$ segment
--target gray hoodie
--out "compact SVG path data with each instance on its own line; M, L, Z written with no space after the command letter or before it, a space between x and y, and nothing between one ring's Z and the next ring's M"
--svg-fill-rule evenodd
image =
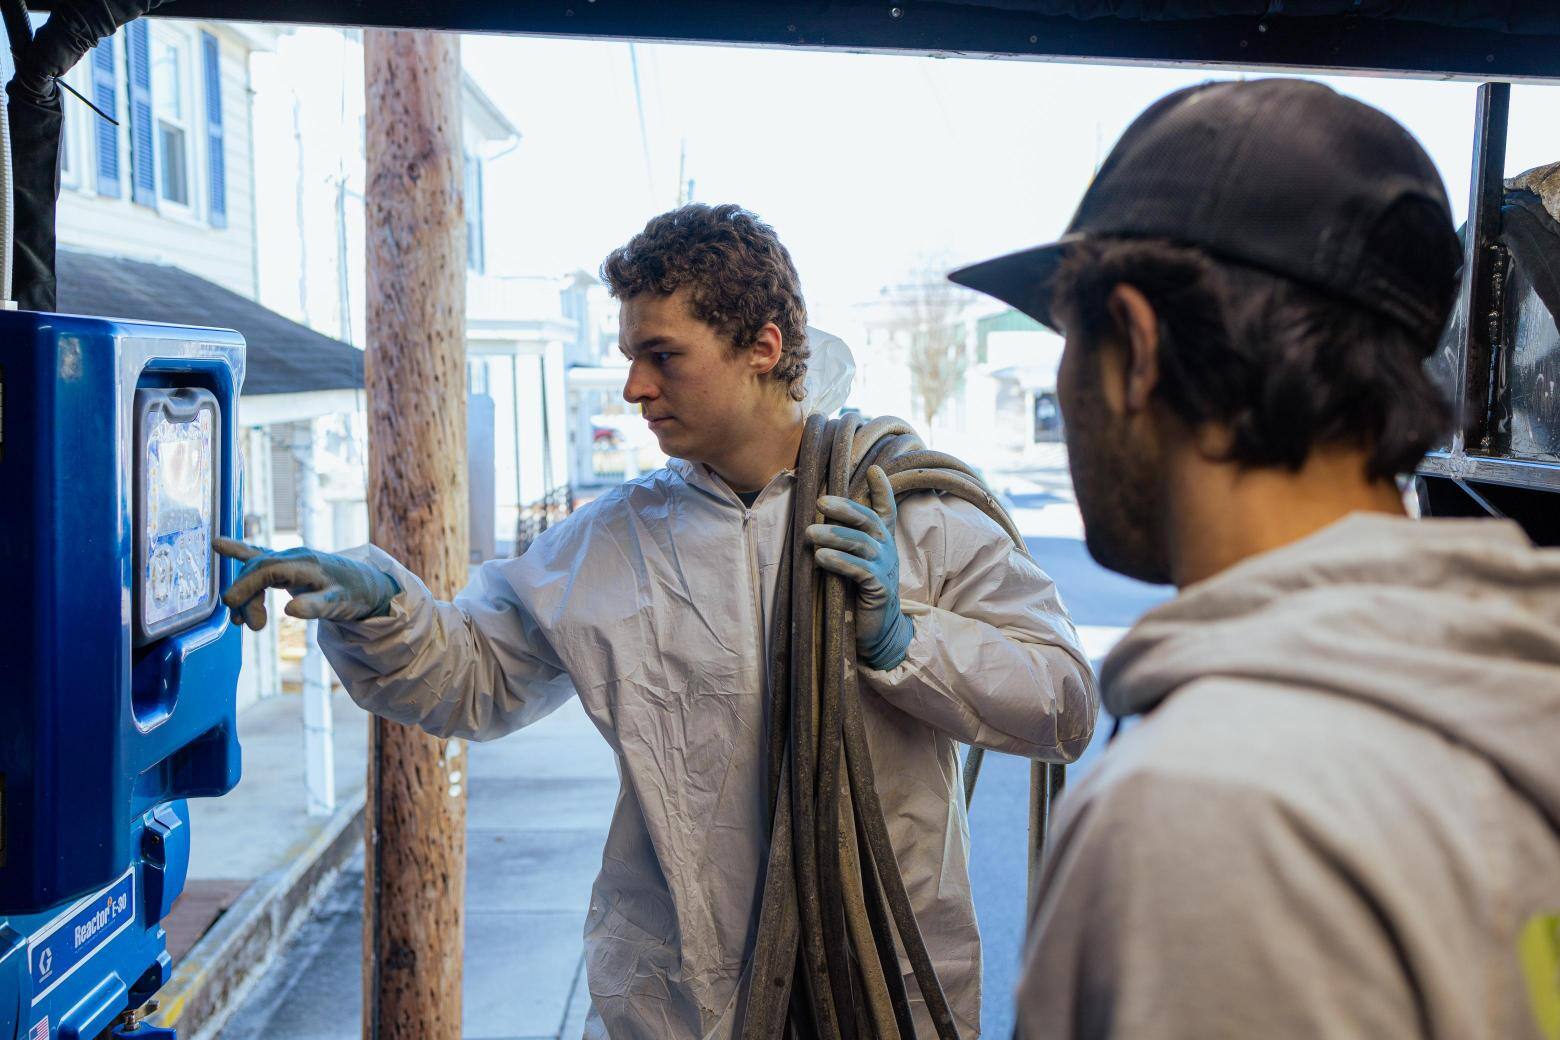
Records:
M1101 676L1105 706L1114 714L1147 716L1118 738L1088 777L1064 795L1019 996L1021 1032L1026 1038L1437 1038L1441 1040L1560 1040L1560 551L1536 550L1514 524L1490 521L1421 521L1358 513L1290 546L1244 561L1146 615L1105 661Z

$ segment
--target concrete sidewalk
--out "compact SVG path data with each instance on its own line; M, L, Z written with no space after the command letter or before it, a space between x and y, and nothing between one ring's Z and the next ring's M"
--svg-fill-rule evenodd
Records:
M304 770L303 696L285 694L256 702L239 716L239 738L242 751L242 776L239 786L226 797L190 801L192 836L190 879L253 879L278 866L284 851L312 838L322 825L321 817L308 817ZM368 714L354 704L343 692L332 696L334 773L338 809L362 798L366 774Z
M464 1036L486 1040L534 1040L580 1036L588 1000L582 969L584 919L618 785L615 757L574 700L546 719L499 741L469 746L468 848L464 988ZM284 1036L297 1040L353 1040L360 1036L362 871L360 855L351 861L305 923L274 958L263 980L244 996L219 1032L225 1040Z
M152 1020L193 1037L219 1023L231 999L263 972L265 964L335 880L336 873L360 846L368 716L342 695L334 696L334 771L338 805L333 815L310 817L306 811L302 698L285 694L253 704L238 716L243 773L238 787L224 798L190 800L191 860L183 894L164 923L175 974L158 996L159 1010Z

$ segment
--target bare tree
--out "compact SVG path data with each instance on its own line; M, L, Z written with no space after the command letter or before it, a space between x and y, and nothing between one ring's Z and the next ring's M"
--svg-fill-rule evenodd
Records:
M928 427L962 388L968 363L963 316L968 300L967 292L945 281L942 264L928 263L921 266L907 283L888 291L892 313L890 320L894 338L906 348L913 389L920 406L921 418Z

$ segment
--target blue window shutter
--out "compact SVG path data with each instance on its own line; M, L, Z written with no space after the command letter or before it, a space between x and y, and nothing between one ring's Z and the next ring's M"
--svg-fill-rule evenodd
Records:
M219 42L213 34L203 31L201 35L207 136L209 199L209 220L213 227L222 228L227 226L226 209L225 163L221 79L221 51Z
M156 207L156 184L149 29L145 20L137 19L126 24L126 61L129 90L132 201L136 203Z
M118 126L94 114L94 126L96 150L96 188L99 195L114 197L121 197ZM104 39L92 49L92 82L94 103L105 112L117 116L117 84L115 52L113 46L113 37Z

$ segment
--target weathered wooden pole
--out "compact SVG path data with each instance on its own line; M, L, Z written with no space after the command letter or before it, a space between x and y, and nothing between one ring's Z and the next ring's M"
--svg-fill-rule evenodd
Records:
M465 245L458 36L425 32L367 30L364 34L366 89L368 499L372 540L416 572L437 596L448 599L463 585L467 566L465 343ZM367 1040L456 1040L460 1037L465 856L465 758L460 741L445 741L376 717L371 728L366 813L364 1036Z

